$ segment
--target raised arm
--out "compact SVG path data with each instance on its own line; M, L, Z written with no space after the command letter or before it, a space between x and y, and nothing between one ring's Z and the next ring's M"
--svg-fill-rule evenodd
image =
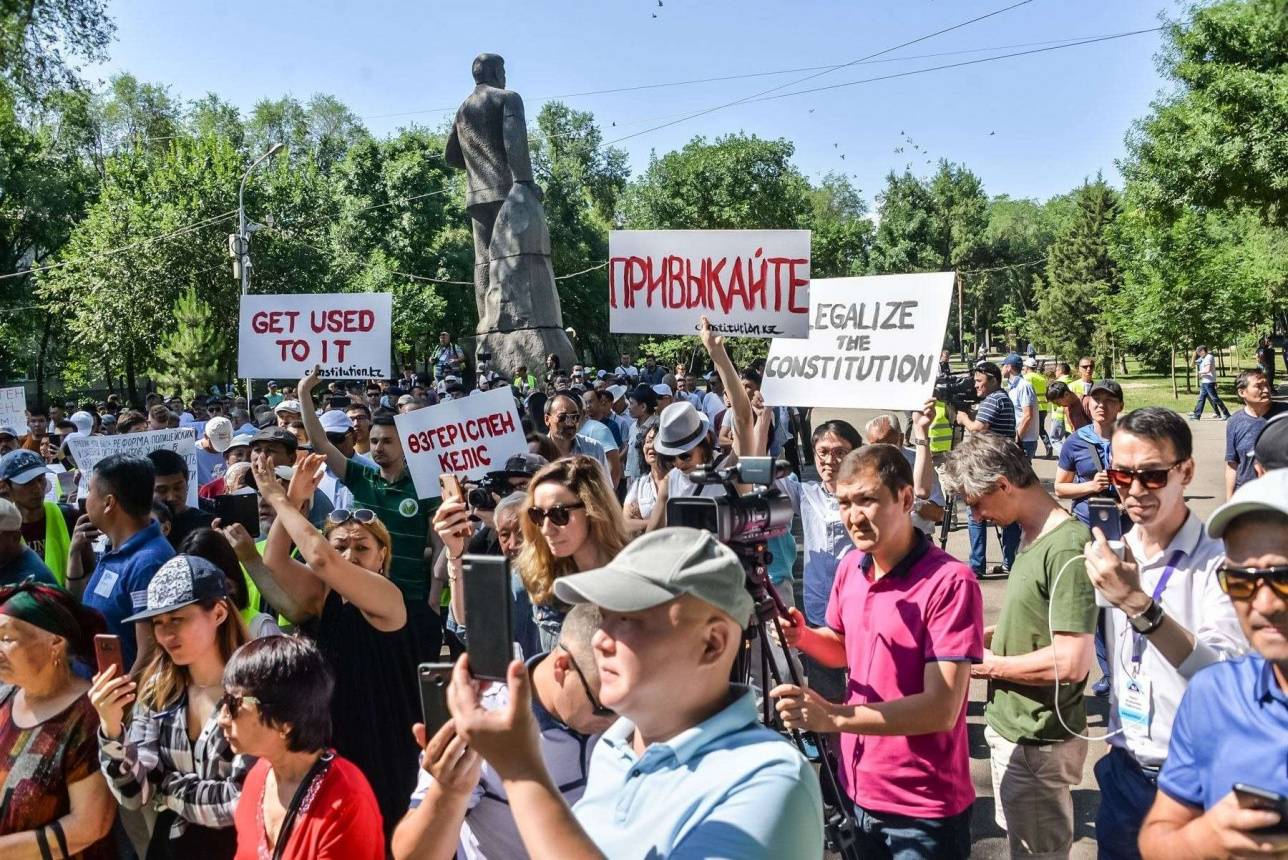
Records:
M232 546L244 570L271 606L293 623L298 624L318 613L320 604L316 602L325 596L325 590L304 566L290 558L290 541L284 530L280 534L278 551L285 560L282 565L293 564L302 569L289 571L283 578L290 582L293 575L298 577L299 589L284 588L260 554L253 539L239 522L226 527L217 519L212 525L223 534ZM309 588L309 594L316 601L312 608L297 598L296 591Z
M929 428L933 422L935 411L935 399L927 400L922 410L912 415L910 434L915 450L913 469L913 486L916 499L930 499L934 493L935 477L933 462L929 446Z
M320 377L320 365L316 366L298 382L297 393L301 407L301 418L314 451L325 456L327 467L342 480L346 477L347 459L328 439L315 410L312 391Z
M711 358L723 386L728 394L733 414L733 448L741 456L754 456L757 452L750 448L750 442L754 437L754 419L751 401L742 385L737 372L724 345L724 338L714 332L707 317L701 316L699 334L704 347ZM739 450L742 445L748 446L747 450Z
M390 632L400 629L406 622L406 610L399 588L384 575L357 566L345 560L313 526L291 500L311 497L321 479L323 456L313 453L298 464L290 488L290 498L275 479L265 461L254 463L252 468L265 499L274 506L277 516L266 552L270 569L274 569L281 548L274 545L274 537L279 528L283 529L298 548L308 566L307 570L327 587L334 590L361 610L368 622L381 631Z

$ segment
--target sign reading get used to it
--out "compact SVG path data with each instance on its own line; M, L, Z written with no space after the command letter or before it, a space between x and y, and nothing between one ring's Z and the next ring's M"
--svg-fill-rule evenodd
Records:
M115 454L128 454L144 456L153 451L164 449L173 451L184 457L188 470L188 505L195 508L198 503L198 483L195 429L188 427L122 435L70 437L66 444L82 475L88 476L100 460Z
M420 498L432 498L441 496L439 475L453 474L463 478L476 479L491 471L501 470L509 456L527 451L527 443L511 391L506 387L449 401L395 416L395 423L417 493Z
M715 330L727 336L801 338L807 337L810 282L810 230L676 230L672 231L614 231L610 233L609 294L611 333L668 334L696 334L699 317L706 315Z
M260 295L243 295L240 308L238 376L249 379L282 377L297 378L319 364L323 379L383 378L390 376L392 301L389 293L344 293L340 294Z
M25 388L19 386L0 389L0 427L10 427L21 437L29 433L26 418Z
M762 380L762 394L766 404L804 407L841 405L861 409L920 410L932 395L952 297L953 272L813 280L811 285L809 338L804 340L775 339L771 345Z

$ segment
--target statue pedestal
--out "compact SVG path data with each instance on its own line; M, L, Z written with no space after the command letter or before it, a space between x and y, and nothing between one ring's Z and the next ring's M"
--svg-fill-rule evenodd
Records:
M490 262L486 287L480 305L480 318L475 341L475 354L485 349L491 352L493 366L509 373L522 363L534 374L544 367L546 354L556 353L565 369L575 362L574 351L563 328L561 309L550 258L550 240L543 206L530 185L515 184L497 215L489 249Z

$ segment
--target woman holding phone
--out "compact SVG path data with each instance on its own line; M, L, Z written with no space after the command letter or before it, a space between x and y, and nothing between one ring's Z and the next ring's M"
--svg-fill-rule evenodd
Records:
M102 617L61 589L31 582L0 588L0 798L0 857L39 857L46 851L93 860L107 860L116 856L109 835L117 808L97 765L96 728L99 720L86 695L90 685L84 678L93 662L93 637L106 629Z
M325 474L325 455L311 453L298 463L286 490L275 478L267 461L253 462L253 472L263 498L276 512L262 558L277 585L294 601L295 621L314 618L316 643L335 676L335 694L331 699L332 741L337 751L360 768L375 794L389 835L405 811L417 775L405 765L417 754L408 727L419 720L418 662L401 590L387 576L393 556L391 534L372 510L340 509L330 512L320 534L301 511ZM292 557L292 545L297 547L301 561Z
M243 781L253 761L235 756L217 719L225 663L248 638L244 624L229 595L229 582L223 570L200 556L180 554L166 562L149 582L146 608L125 622L150 621L158 648L135 678L120 675L115 664L96 675L89 695L101 721L98 736L100 767L116 800L126 810L153 809L158 812L146 856L221 860L233 857L236 846L232 824Z

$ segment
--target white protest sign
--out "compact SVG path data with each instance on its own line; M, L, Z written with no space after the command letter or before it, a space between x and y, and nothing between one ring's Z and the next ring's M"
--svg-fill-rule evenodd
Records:
M316 365L322 365L322 379L352 379L385 378L390 375L392 296L387 293L344 293L340 294L246 295L241 297L239 332L238 376L250 379L284 377L290 379L299 378Z
M810 337L805 340L775 339L771 345L762 380L762 396L769 406L843 406L862 409L920 410L931 397L948 318L954 282L953 272L813 280L810 289Z
M153 451L163 449L173 451L184 457L188 467L188 505L195 508L198 503L198 484L195 431L191 428L178 428L148 432L105 436L72 437L68 439L67 446L82 474L88 477L98 462L107 457L118 454L145 456Z
M26 412L25 389L19 386L0 389L0 427L9 427L15 430L19 437L26 435L28 431Z
M675 230L667 231L614 231L610 233L609 289L611 333L666 334L697 334L700 316L707 315L714 329L728 336L802 338L808 335L808 310L810 283L810 230Z
M440 497L439 475L454 474L463 478L478 479L487 472L501 470L509 456L528 451L526 439L510 388L503 388L460 398L395 416L395 423L419 498Z

